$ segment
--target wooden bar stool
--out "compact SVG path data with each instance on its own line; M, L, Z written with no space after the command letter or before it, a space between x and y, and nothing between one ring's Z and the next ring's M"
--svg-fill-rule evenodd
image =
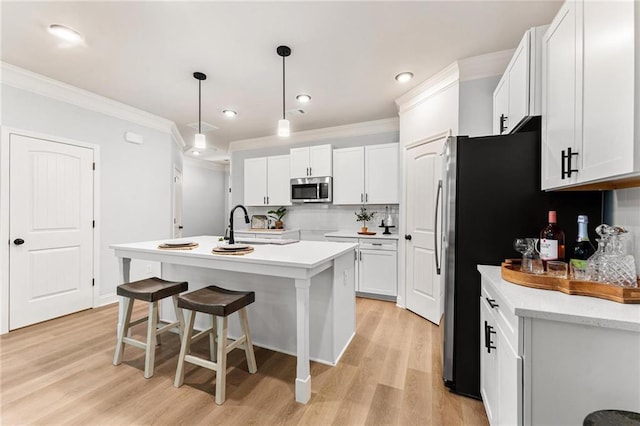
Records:
M215 286L210 286L178 297L178 308L190 310L189 322L184 333L183 333L174 386L179 387L184 383L184 361L216 371L216 387L215 402L219 405L225 401L227 354L232 350L242 345L244 346L249 372L253 374L257 371L256 363L250 333L246 310L246 306L255 301L255 292L232 291ZM190 354L190 344L208 335L210 339L210 361ZM243 335L231 343L227 341L228 324L227 317L238 310ZM211 327L193 336L193 331L196 313L199 312L211 315Z
M122 361L124 350L124 345L127 344L146 350L144 378L149 378L153 376L154 370L156 341L159 335L177 327L181 340L184 328L184 321L182 312L177 306L177 294L188 290L188 282L172 282L155 277L124 284L117 287L117 295L123 297L124 317L119 329L113 363L118 366ZM170 323L160 323L159 319L158 300L172 296L177 321ZM132 322L131 316L135 298L149 303L148 316L139 319ZM146 343L129 337L130 328L144 321L148 321ZM163 326L158 328L159 324Z

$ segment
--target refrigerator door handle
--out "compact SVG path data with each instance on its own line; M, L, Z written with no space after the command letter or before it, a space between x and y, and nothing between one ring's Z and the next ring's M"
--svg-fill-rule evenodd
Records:
M437 231L438 219L438 212L440 203L442 188L442 180L440 179L438 183L437 193L435 206L434 223L434 243L435 251L436 269L437 275L441 275L441 268L439 256L438 251L438 235Z

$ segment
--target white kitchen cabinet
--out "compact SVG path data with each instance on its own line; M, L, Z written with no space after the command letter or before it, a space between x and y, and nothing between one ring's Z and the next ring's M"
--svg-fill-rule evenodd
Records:
M397 239L366 237L361 238L340 236L327 236L328 241L339 241L357 243L359 244L356 254L355 260L356 278L356 293L361 296L395 300L397 293Z
M505 71L494 92L493 119L493 128L494 134L504 134L513 132L523 125L528 117L541 114L540 98L541 60L540 62L542 36L547 26L530 28L524 35L516 49Z
M269 229L261 230L263 229L250 229L245 230L238 230L234 231L234 238L238 241L247 238L272 239L281 239L300 240L300 229L287 229L283 230Z
M499 266L478 266L481 276L481 355L481 393L491 425L514 425L581 424L585 417L593 411L609 408L640 412L640 362L640 306L620 304L595 298L566 295L556 291L527 288L502 280Z
M274 156L245 159L244 164L244 204L247 206L276 206L291 205L290 196L289 163L289 155L283 155L281 156Z
M542 189L551 189L591 185L595 189L614 189L616 182L640 184L640 115L637 110L640 99L639 74L640 44L634 39L640 17L640 4L636 2L606 2L572 1L563 5L543 38L542 167Z
M353 205L358 204L397 204L399 200L399 172L398 143L375 145L360 147L353 147L333 150L333 157L334 174L333 179L333 204Z
M290 178L317 177L323 177L332 176L332 145L317 145L308 147L294 148L290 149L290 157L291 161L290 168Z

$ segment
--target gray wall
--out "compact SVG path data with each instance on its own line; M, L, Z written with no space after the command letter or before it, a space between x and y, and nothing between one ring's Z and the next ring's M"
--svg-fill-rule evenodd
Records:
M483 136L492 135L493 93L501 77L500 75L466 81L459 82L459 94L460 98L459 107L459 135L473 136Z
M226 207L225 202L227 195L226 172L222 170L216 170L204 162L185 161L183 168L183 237L203 235L223 235L226 224Z
M62 137L100 146L100 161L98 165L101 180L100 193L100 219L97 224L101 235L100 257L101 269L98 282L100 299L96 303L111 301L119 282L117 262L112 250L108 248L109 244L171 238L172 232L172 185L173 167L182 168L182 153L175 144L169 134L120 119L2 84L2 125L19 129L37 132L54 137ZM123 136L127 130L143 135L144 143L140 145L125 142ZM132 262L132 278L137 275L136 262Z

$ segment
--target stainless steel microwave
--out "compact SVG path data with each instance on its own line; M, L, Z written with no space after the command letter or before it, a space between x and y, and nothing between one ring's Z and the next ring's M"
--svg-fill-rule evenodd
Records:
M332 203L332 177L316 177L314 178L295 178L291 179L291 201L294 203Z

